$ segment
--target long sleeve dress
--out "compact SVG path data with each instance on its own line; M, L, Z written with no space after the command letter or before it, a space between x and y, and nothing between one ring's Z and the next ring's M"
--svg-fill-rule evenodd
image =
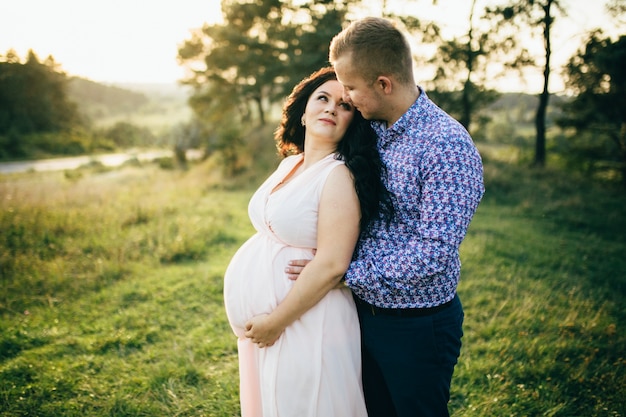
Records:
M330 171L342 163L331 154L310 167L275 191L271 192L302 159L304 155L296 155L285 158L274 173L255 192L249 203L248 212L256 233L240 247L232 259L225 274L224 293L225 307L230 324L238 340L241 409L242 417L363 417L367 415L362 394L360 339L359 323L351 293L348 289L332 289L322 300L288 327L272 347L260 348L244 336L245 323L253 316L271 312L287 294L293 284L283 271L290 259L311 259L316 246L318 209L322 190Z

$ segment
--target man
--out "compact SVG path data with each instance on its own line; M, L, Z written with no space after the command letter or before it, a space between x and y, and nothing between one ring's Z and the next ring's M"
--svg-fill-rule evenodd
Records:
M369 417L448 417L451 377L461 349L463 309L456 291L460 275L459 247L484 192L482 162L469 134L461 125L433 103L415 82L410 47L404 35L389 21L381 18L366 18L352 23L331 41L329 59L351 102L372 124L378 135L378 149L386 166L385 185L393 195L395 214L390 224L382 220L363 231L350 266L345 276L345 283L353 290L361 327L364 391ZM295 260L287 270L294 278L305 263Z

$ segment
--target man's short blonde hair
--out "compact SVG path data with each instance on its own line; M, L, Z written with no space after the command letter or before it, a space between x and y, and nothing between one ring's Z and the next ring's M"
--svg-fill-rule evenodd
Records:
M339 57L351 54L351 66L365 81L374 82L381 75L393 75L400 83L405 84L413 81L413 66L410 45L405 37L392 22L384 18L368 17L353 22L333 38L330 45L329 60L332 65Z

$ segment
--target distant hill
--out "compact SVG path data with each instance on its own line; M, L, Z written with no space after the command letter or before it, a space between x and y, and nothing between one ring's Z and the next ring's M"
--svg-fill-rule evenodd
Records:
M177 99L185 102L191 94L191 88L174 83L117 83L111 86L124 89L129 91L141 93L149 97L155 98L160 97L160 98Z
M185 122L190 118L191 112L187 104L189 94L186 89L174 83L170 84L104 84L73 76L68 82L68 97L77 104L80 112L91 120L95 125L104 126L112 125L118 122L123 121L149 128L153 131L167 129L178 123Z
M487 114L504 114L508 115L508 119L520 123L534 123L537 109L539 102L539 97L537 94L515 93L502 93L500 97L494 102L489 105L483 112ZM547 123L553 123L555 119L561 115L561 106L569 99L565 96L552 94L550 96L546 119Z
M105 116L131 112L148 103L149 99L145 94L131 91L114 86L105 85L83 78L74 77L69 80L68 87L68 95L71 100L78 104L79 110L84 114L93 119Z
M85 115L97 126L111 126L120 121L128 122L151 130L155 133L170 129L177 124L188 122L192 113L187 101L191 93L189 88L173 83L168 84L134 83L104 84L82 78L74 77L69 80L68 95L71 100L77 103L80 112ZM533 124L538 102L538 96L524 93L502 93L498 99L482 110L481 114L489 117L494 120L505 120L509 123ZM568 98L551 94L548 112L548 122L552 122L560 112L560 104Z
M503 110L513 108L520 106L527 107L536 108L538 104L538 94L516 93L501 93L500 97L488 107L493 110ZM553 94L550 94L550 105L557 107L564 102L567 101L567 97Z

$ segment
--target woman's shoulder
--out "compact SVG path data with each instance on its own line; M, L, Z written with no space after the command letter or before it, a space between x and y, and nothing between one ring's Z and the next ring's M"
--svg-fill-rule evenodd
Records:
M348 169L344 161L339 155L335 153L336 154L331 154L327 156L318 162L319 169L327 173L327 175L336 170L336 168L341 167L340 170L344 169L347 171Z
M331 166L341 165L345 165L345 161L343 157L338 153L331 153L324 158L323 161L325 161L327 165L333 165Z
M328 174L326 180L328 182L335 183L339 182L349 184L353 187L353 177L351 172L342 160L337 163L333 163L332 165L329 165Z

